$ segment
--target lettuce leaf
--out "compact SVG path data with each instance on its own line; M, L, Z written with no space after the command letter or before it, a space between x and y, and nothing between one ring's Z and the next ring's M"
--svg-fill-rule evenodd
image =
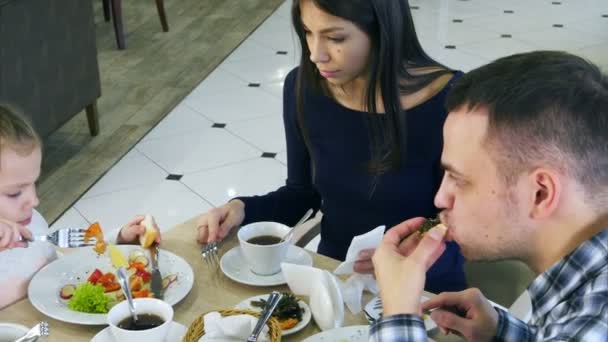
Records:
M104 288L100 285L94 285L88 282L86 282L77 286L72 298L68 302L68 306L71 310L88 313L106 313L109 311L108 306L109 298L104 293Z

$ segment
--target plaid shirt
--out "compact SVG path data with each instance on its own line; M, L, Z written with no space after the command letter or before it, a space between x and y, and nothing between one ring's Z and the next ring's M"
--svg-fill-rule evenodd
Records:
M532 341L608 341L608 228L587 241L535 279L528 288L532 302L533 313L530 326L498 308L499 318L495 341L521 342ZM423 322L420 317L412 315L395 315L380 319L370 327L370 342L407 341L426 341L427 337Z

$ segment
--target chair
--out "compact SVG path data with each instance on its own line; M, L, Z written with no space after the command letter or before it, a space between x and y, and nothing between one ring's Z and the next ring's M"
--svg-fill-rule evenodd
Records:
M112 16L117 44L119 50L124 50L126 46L125 42L122 15L122 0L103 0L103 6L104 18L107 23L110 19L110 15ZM165 33L169 31L166 15L164 4L164 0L156 0L156 5L162 28Z
M318 244L320 240L320 233L322 213L318 211L315 216L299 226L295 228L293 235L293 240L295 245L299 247L304 248L316 252Z
M38 134L44 139L84 109L87 115L90 133L93 137L99 133L99 117L96 103L101 93L92 2L77 0L50 1L46 0L0 0L0 102L7 102L22 110L31 120Z
M522 262L508 260L510 261L484 262L465 262L465 272L469 286L479 288L485 297L505 307L513 306L518 298L521 302L517 308L525 302L525 290L535 276L531 270Z

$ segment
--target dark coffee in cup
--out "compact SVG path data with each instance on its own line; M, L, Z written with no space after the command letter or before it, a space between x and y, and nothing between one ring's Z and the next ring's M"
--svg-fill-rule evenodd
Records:
M260 235L262 236L258 236L248 239L247 242L252 244L261 245L271 245L278 244L281 240L281 238L276 236L270 235Z
M145 330L154 328L163 324L164 320L160 316L152 314L139 314L136 322L134 321L132 316L128 316L128 317L120 321L117 326L122 329L129 330Z

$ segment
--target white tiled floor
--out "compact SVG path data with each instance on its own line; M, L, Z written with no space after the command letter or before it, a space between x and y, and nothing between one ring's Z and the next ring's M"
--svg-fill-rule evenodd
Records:
M290 26L290 0L288 0L129 153L123 158L56 222L53 227L81 226L99 219L106 231L124 223L135 214L148 213L155 215L163 230L238 195L262 194L283 184L286 174L286 158L281 104L283 76L299 61L299 46ZM412 11L422 44L430 55L450 67L466 71L504 55L537 49L567 50L590 59L608 71L608 0L569 0L553 1L527 0L411 0ZM275 158L261 158L263 152L276 153ZM183 177L178 180L165 179L170 174ZM249 83L258 83L259 87L249 87Z

